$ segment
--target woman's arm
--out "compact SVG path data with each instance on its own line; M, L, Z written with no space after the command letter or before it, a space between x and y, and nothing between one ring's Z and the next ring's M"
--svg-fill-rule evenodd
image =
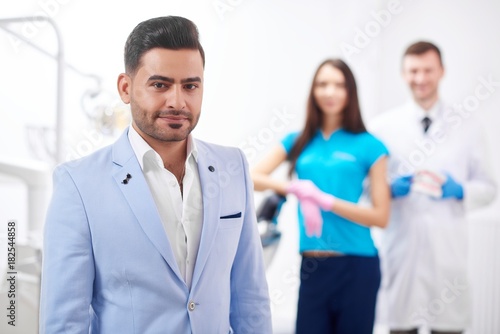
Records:
M286 160L287 155L285 150L282 145L278 145L273 148L269 154L251 169L251 173L252 179L254 183L254 189L257 191L262 191L270 189L281 195L286 195L286 189L288 185L288 181L282 181L274 179L270 176L273 171L282 163Z
M363 207L355 203L345 201L337 198L334 202L332 210L335 213L351 221L367 226L386 227L389 219L390 207L390 192L386 177L387 163L387 157L385 156L380 158L377 162L373 164L369 172L369 177L371 185L371 191L370 195L372 202L372 207Z
M347 219L365 226L372 226L385 227L388 223L390 208L390 192L386 177L387 163L387 157L384 156L371 166L369 173L369 177L371 185L371 191L372 207L363 207L357 204L336 198L331 211ZM274 179L270 175L278 166L286 160L286 152L282 146L278 145L262 160L251 170L251 174L255 191L263 191L269 189L283 195L287 195L287 189L289 185L289 181L283 181Z

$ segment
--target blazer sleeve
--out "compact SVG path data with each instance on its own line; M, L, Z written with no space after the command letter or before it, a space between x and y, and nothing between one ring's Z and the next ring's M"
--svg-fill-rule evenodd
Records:
M90 306L92 298L94 275L94 267L91 236L84 206L76 185L64 166L60 166L53 172L54 186L52 198L48 211L44 229L43 258L39 323L40 333L89 333L90 321Z
M253 184L249 175L248 164L240 149L239 151L242 161L246 190L246 202L243 220L243 224L239 243L231 273L231 296L230 319L231 326L235 333L260 333L267 334L272 332L269 294L265 272L262 247L257 227L256 214L253 199Z

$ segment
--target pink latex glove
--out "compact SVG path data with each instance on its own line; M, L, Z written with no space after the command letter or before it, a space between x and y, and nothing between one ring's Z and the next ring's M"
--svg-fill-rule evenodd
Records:
M308 237L315 236L320 237L322 233L322 228L323 222L320 209L317 204L310 200L307 199L300 202L300 206L302 213L304 217L304 221L306 229L306 233Z
M312 181L308 180L295 180L290 183L287 189L287 193L292 193L298 198L299 202L303 202L305 200L309 200L313 202L322 209L326 211L331 211L336 200L334 196L326 193L320 190Z

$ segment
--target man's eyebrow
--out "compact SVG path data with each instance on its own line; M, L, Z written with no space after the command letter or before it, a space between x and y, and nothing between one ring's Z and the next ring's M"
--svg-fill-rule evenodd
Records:
M153 76L149 77L148 81L165 81L173 84L174 82L175 84L175 80L172 78L159 75L151 75ZM189 78L183 79L179 82L181 82L181 84L193 82L201 82L201 78L199 77L191 77Z
M182 84L186 83L195 82L201 82L201 78L199 77L189 77L191 78L182 79L181 82Z
M172 78L159 75L153 75L148 78L148 81L165 81L170 83L174 83L176 81Z

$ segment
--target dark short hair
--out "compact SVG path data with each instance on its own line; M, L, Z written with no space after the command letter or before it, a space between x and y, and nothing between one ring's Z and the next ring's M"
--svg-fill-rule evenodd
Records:
M193 22L183 17L175 16L168 16L149 19L138 24L129 35L126 42L124 50L125 71L130 74L135 73L140 64L141 58L146 52L154 48L162 48L174 50L187 49L196 49L200 52L204 67L205 63L205 58L204 51L199 41L199 35L197 27Z
M440 49L434 44L430 42L426 41L420 41L410 45L406 50L404 54L403 58L408 55L421 55L429 51L434 51L437 53L441 66L443 66L442 58Z

